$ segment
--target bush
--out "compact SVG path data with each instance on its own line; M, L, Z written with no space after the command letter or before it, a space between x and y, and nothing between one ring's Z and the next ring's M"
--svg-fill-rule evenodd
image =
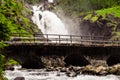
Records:
M19 65L19 63L13 59L9 59L6 63L5 65Z
M6 45L7 47L6 43L5 45L3 41L0 41L0 80L5 80L3 76L3 71L5 59L5 56L1 54L3 52L1 52L4 48Z

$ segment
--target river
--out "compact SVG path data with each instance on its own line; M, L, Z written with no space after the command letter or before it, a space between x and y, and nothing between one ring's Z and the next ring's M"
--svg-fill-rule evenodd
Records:
M120 80L120 78L116 77L118 76L112 75L101 76L85 75L81 74L76 76L77 77L71 77L65 76L67 75L63 72L55 71L47 71L44 69L19 69L18 71L18 67L17 69L16 67L14 71L9 70L5 70L4 72L4 76L9 80L13 80L17 77L24 77L25 80Z

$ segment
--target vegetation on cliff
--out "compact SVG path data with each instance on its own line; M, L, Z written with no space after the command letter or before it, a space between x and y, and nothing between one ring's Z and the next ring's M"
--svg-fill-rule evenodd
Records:
M4 80L3 73L4 64L5 56L1 54L3 49L4 49L4 47L8 45L4 44L4 42L2 41L0 41L0 80Z
M89 12L85 14L87 15L84 15L84 18L83 15L82 15L78 16L81 17L82 16L83 18L82 17L83 20L82 21L86 20L90 20L92 22L90 23L95 23L98 25L95 25L99 27L97 28L103 28L102 32L103 31L107 33L110 33L110 35L109 35L111 40L120 40L120 21L119 23L120 19L120 13L119 15L120 11L120 6L114 6L116 7L104 8L106 9L97 10L93 12ZM99 32L101 32L100 30ZM108 30L110 31L107 31Z
M120 0L57 0L59 3L60 7L62 7L65 12L70 14L77 13L78 13L78 14L82 12L98 10L111 7L116 6L120 4Z
M39 31L36 26L37 25L34 25L30 19L30 18L32 14L30 10L27 7L26 8L24 3L23 0L0 0L0 80L3 80L2 72L3 68L5 65L6 62L6 65L11 64L15 64L17 63L13 60L12 59L8 60L8 62L5 61L5 56L1 54L3 53L2 50L3 50L5 46L6 46L8 45L4 44L4 41L11 39L10 38L13 34L14 33L26 33L30 34L36 32L38 32ZM16 36L20 36L18 35L13 35ZM25 34L21 34L21 36L23 35Z
M25 7L23 1L21 0L1 0L0 3L1 4L0 9L0 33L1 37L0 35L0 40L8 40L11 35L11 33L27 33L25 32L29 33L33 33L34 30L35 32L35 28L37 30L36 26L31 22L33 21L30 21L30 16L32 15L30 11Z
M4 56L0 54L0 80L1 80L5 79L3 77L3 71L2 73L4 65L3 63L4 61Z

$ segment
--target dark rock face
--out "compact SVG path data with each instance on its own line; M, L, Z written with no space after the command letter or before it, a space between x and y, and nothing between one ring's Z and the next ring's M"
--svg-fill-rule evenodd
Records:
M23 77L17 77L13 80L25 80L25 78Z
M93 37L93 40L95 36L104 36L105 38L105 40L110 39L112 35L113 29L116 25L114 22L114 20L112 16L108 15L107 14L106 18L104 18L101 16L99 16L97 20L93 22L92 20L91 22L91 19L86 20L82 20L80 23L80 28L82 35L89 35ZM102 38L97 38L100 39Z
M107 63L109 67L110 66L120 63L120 55L112 55L107 59Z
M70 55L69 55L66 57L64 61L65 61L65 66L73 65L74 66L85 66L91 63L86 59L85 58L85 57L80 54L72 54Z

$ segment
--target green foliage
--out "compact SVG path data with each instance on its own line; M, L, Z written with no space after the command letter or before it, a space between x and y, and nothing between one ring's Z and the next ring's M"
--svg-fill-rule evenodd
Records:
M24 5L23 0L0 0L0 80L4 80L3 79L2 71L5 64L4 61L4 57L5 56L1 55L3 48L8 45L4 44L4 40L5 41L9 40L12 35L13 37L12 33L26 33L31 34L33 31L31 27L33 27L34 30L34 28L36 29L35 25L33 25L33 24L28 17L30 16L30 12ZM19 64L13 60L10 60L6 63L9 64Z
M2 48L3 50L5 46L6 46L8 45L3 42L5 41L0 41L0 51Z
M0 68L0 74L2 74L2 70L4 66L3 62L5 57L6 56L4 56L0 54L0 65L1 63Z
M0 41L0 80L5 80L3 76L3 71L2 73L3 70L5 60L4 62L5 59L5 56L1 54L3 52L1 52L4 48L4 47L8 45L3 43L5 42L4 41Z
M30 11L25 7L24 6L23 0L0 0L0 5L1 3L0 10L0 40L5 40L3 41L8 40L9 40L10 36L12 36L12 33L29 33L29 34L33 33L35 27L36 30L38 28L32 23L28 17L32 16L30 15Z
M116 7L109 8L98 10L95 12L99 15L105 16L106 14L110 14L115 16L116 17L120 17L120 6L116 6Z
M11 21L7 19L4 15L0 13L0 40L8 40L11 32L10 27L11 25L12 27Z
M88 11L86 12L91 11L98 10L111 7L120 5L120 0L56 0L61 4L59 6L63 8L61 9L63 9L65 13L73 14L73 12L74 12L78 13Z
M3 80L3 71L2 73L4 65L4 58L6 57L0 54L0 80Z
M9 59L6 63L5 65L19 65L19 63L13 59Z
M114 36L112 36L111 40L120 40L120 32L113 32Z

